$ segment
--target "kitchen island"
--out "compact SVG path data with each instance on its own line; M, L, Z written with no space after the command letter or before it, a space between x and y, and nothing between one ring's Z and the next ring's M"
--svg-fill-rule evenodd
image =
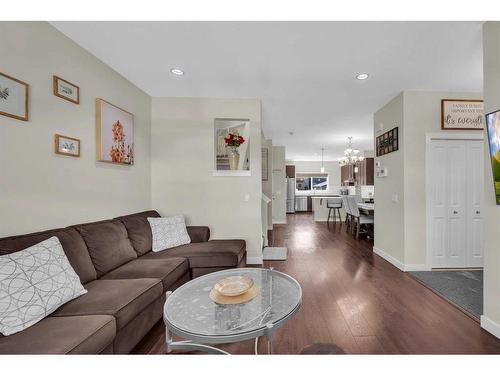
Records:
M315 222L326 222L328 217L328 213L329 209L327 207L327 203L328 199L335 198L341 198L341 195L335 194L323 195L318 194L318 195L311 195L312 203L313 216ZM341 216L345 218L345 210L341 207ZM337 221L341 221L341 218L337 218Z

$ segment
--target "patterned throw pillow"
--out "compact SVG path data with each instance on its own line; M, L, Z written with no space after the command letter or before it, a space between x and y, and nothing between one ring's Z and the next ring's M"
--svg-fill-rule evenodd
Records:
M151 227L153 240L152 251L157 252L170 248L190 243L191 241L187 231L183 215L177 215L172 217L151 218L147 218Z
M71 266L57 237L52 237L46 240L19 252L0 256L0 333L6 336L23 330L33 325L52 313L59 307L69 301L88 292L83 287L78 276Z

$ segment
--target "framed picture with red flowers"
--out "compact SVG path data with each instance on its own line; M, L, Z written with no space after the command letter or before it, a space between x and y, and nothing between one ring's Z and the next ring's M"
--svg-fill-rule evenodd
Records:
M98 161L121 164L130 165L134 164L134 115L102 99L97 98L96 101L96 135L97 157Z
M214 175L219 176L246 176L250 175L250 121L247 119L215 119L214 140L215 144L214 167Z

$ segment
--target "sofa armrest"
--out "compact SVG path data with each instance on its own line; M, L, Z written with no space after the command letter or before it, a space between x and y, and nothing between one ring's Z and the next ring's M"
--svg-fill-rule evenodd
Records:
M206 226L187 226L187 231L192 243L206 242L209 240L210 236L210 231L208 227Z

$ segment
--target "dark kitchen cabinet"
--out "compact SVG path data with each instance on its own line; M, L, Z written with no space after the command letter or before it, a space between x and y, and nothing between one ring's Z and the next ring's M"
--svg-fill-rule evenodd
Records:
M286 177L291 178L295 178L295 166L293 165L286 165Z
M307 212L312 212L313 210L312 204L312 200L311 196L308 196L307 199Z
M356 185L374 185L374 158L366 158L361 162L357 163L357 173L356 168L352 165L341 166L341 183L343 186Z

